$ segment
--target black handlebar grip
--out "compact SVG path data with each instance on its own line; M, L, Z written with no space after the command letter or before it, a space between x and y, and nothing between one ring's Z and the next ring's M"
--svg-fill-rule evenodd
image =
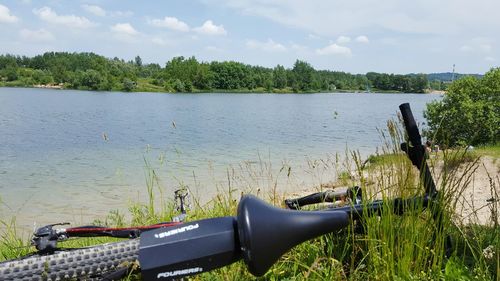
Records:
M263 276L267 271L281 256L292 248L305 241L319 236L328 233L336 231L345 227L349 224L350 218L345 211L295 211L282 209L271 206L253 196L247 195L242 198L238 206L237 221L238 235L243 257L248 268L251 273L256 276Z
M409 139L411 143L414 147L422 145L421 136L418 129L417 125L412 113L409 103L404 103L399 106L404 121L405 127L409 137Z

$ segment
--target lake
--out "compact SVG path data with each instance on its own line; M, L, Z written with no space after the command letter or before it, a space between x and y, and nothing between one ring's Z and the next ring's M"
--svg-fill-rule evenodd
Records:
M16 216L19 226L26 227L42 223L66 221L85 223L114 209L125 209L131 201L144 200L146 191L146 179L152 168L157 174L165 197L170 198L173 190L181 185L187 185L199 196L206 200L223 186L229 175L240 180L240 186L273 185L268 173L279 174L282 167L292 167L293 179L280 180L280 190L285 191L310 185L333 177L332 173L310 175L311 165L315 160L328 158L337 153L344 154L347 148L359 150L365 157L382 145L380 130L385 128L387 120L396 118L399 103L410 102L418 122L423 122L422 112L429 101L440 99L441 95L403 94L177 94L103 92L13 88L0 88L0 220ZM247 176L237 176L238 171Z

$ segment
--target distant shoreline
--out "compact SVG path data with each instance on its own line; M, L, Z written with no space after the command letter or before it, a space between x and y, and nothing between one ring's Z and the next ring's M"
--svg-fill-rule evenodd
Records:
M297 92L280 89L273 89L273 91L268 91L265 89L256 89L252 90L246 89L240 89L228 90L222 89L202 90L198 90L190 92L172 92L148 89L143 89L139 88L129 92L123 91L119 89L103 90L79 89L69 88L65 88L63 84L58 84L54 85L50 84L39 84L30 86L22 85L24 86L6 85L0 83L0 88L14 88L37 89L48 89L59 90L78 91L101 92L110 92L133 93L149 93L172 94L208 94L215 93L226 94L224 93L233 94L306 94L329 93L365 94L417 94L421 95L430 94L445 94L445 91L431 90L424 93L407 93L399 91L389 91L379 90L367 92L368 91L346 90L316 91L301 91Z
M446 91L440 90L432 90L426 93L431 94L439 94L443 95L446 94Z
M63 86L65 85L61 84L54 85L50 84L36 84L38 85L33 85L33 88L40 88L57 89L64 89Z

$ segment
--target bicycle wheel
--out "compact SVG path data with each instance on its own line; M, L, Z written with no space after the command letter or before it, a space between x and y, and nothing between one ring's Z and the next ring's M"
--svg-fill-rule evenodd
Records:
M85 248L81 248L55 252L54 254L48 255L36 255L14 260L6 261L0 263L0 280L51 280L82 279L95 277L107 272L111 272L121 267L136 261L138 257L139 247L139 238L119 242L103 244Z

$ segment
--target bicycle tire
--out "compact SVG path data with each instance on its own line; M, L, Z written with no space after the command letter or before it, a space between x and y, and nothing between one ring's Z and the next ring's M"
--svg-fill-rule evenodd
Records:
M72 249L63 251L59 251L49 255L36 255L14 260L0 262L0 280L65 280L70 279L75 280L83 280L96 277L107 272L111 272L127 264L137 261L139 249L139 239L132 239L123 241L98 245L85 248Z

